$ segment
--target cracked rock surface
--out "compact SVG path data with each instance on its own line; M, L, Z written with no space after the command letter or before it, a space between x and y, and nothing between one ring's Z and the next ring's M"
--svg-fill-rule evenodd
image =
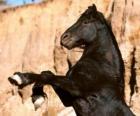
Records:
M64 75L67 71L70 65L73 65L79 58L82 52L80 49L76 49L68 51L64 48L60 46L60 37L63 32L70 26L75 22L82 12L84 12L87 7L95 3L98 9L103 12L107 19L109 20L118 43L125 63L125 92L126 96L125 97L126 101L136 115L136 116L140 116L140 59L139 61L140 55L140 0L60 0L49 0L46 2L34 5L28 5L19 7L0 10L0 116L57 116L55 115L64 116L75 116L74 112L72 108L65 108L51 87L52 86L45 86L43 90L47 93L48 99L36 112L30 98L32 85L28 86L21 90L16 87L11 85L7 80L13 73L18 71L23 72L32 72L39 73L45 70L50 70L56 74L62 74Z

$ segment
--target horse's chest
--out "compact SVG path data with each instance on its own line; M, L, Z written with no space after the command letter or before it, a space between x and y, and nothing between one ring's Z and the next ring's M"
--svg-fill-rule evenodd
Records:
M76 77L79 72L80 68L79 69L78 65L76 65L74 66L67 72L66 77L71 80L73 80L74 77L75 79L75 75Z
M82 61L79 62L68 71L66 76L70 79L74 77L84 76L83 75L85 76L86 74L91 75L92 75L93 69L94 69L93 64L92 66L90 62L90 64L86 62L86 63Z
M69 70L66 76L69 80L71 80L76 83L78 87L82 88L82 90L91 90L93 87L94 83L96 83L96 78L97 80L96 74L94 72L94 66L93 68L91 67L89 68L82 65L78 65L74 66L71 70Z
M75 68L73 68L70 70L68 72L66 76L69 80L76 81L81 81L82 79L82 77L80 73L79 69L78 69L74 67Z

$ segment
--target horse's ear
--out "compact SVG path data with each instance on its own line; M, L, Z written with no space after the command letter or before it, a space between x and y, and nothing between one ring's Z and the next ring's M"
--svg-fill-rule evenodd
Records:
M93 11L96 12L97 12L97 9L95 4L93 4L92 7Z
M93 5L88 7L88 9L91 9L89 10L95 13L97 12L97 9L95 4L93 4Z
M90 15L91 16L93 17L91 18L96 18L97 16L97 9L94 3L93 5L88 7L88 9L86 13Z

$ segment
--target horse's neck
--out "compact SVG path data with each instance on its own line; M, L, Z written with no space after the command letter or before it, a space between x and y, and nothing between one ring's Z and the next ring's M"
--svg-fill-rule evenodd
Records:
M114 37L112 36L107 28L103 28L105 29L101 29L98 33L98 38L96 38L96 40L92 43L89 45L87 45L85 51L84 49L83 57L87 56L88 57L92 59L100 60L101 61L105 61L105 60L111 64L112 66L113 67L114 67L118 74L120 71L121 63L120 61L121 57L119 53L117 52L119 52L117 47L114 43L113 41Z

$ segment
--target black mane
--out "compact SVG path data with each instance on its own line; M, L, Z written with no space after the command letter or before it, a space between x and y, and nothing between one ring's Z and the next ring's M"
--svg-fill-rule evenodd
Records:
M125 69L124 68L124 64L121 53L119 49L119 47L116 39L112 30L111 24L110 26L109 24L102 13L100 12L98 12L98 20L99 20L106 25L107 28L109 32L112 37L112 41L116 49L117 53L119 57L120 65L121 63L120 68L120 74L122 75L120 75L123 80L122 79L123 82L121 83L124 83L124 73Z

